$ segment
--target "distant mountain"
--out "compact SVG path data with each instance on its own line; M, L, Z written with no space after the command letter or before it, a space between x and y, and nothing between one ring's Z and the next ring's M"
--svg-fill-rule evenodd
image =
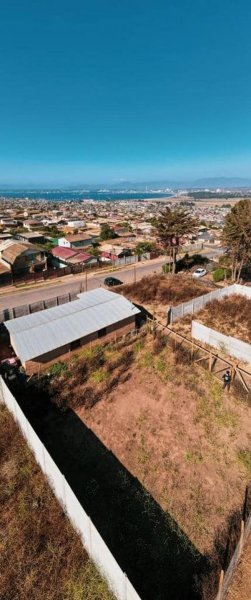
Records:
M142 181L138 182L132 181L108 182L96 184L87 184L87 183L67 185L55 185L41 184L33 185L13 185L0 183L0 190L14 190L18 191L25 190L44 190L73 191L99 191L104 190L119 191L123 190L127 191L132 190L145 192L153 190L165 190L169 189L173 190L182 189L203 189L208 188L214 190L218 188L231 190L232 189L251 188L251 178L233 177L204 177L206 178L177 180L162 180Z
M227 189L232 188L251 188L251 178L229 177L210 177L208 178L204 178L198 179L193 182L190 182L190 186L194 187L223 188Z

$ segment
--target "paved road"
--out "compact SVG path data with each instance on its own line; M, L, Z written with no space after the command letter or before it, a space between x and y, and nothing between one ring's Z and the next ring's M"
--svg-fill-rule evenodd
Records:
M26 304L30 304L39 300L43 300L62 295L70 292L79 291L80 283L84 292L86 288L86 277L85 273L78 276L70 276L55 280L49 284L42 283L41 286L33 288L30 287L29 290L18 290L12 291L0 296L0 310L20 306ZM141 264L141 262L135 266L131 266L112 272L106 272L87 275L87 289L89 290L97 288L104 285L104 278L109 275L113 275L125 283L132 282L152 273L161 271L162 265L166 262L162 256L160 259Z
M26 304L30 304L39 300L45 300L54 297L66 294L70 292L79 291L80 283L84 292L86 288L86 273L76 276L68 276L49 283L48 282L39 284L26 290L15 289L5 294L0 295L0 310L20 306ZM143 276L162 271L162 265L166 262L164 256L154 260L136 264L136 266L128 266L110 273L105 272L87 275L87 289L89 290L97 288L104 285L104 278L110 274L126 283L141 279ZM209 248L204 249L203 254L210 259L223 253L222 248Z

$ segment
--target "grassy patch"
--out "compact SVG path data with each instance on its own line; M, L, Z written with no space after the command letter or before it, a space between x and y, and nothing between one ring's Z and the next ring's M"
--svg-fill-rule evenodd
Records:
M100 369L99 369L95 371L91 374L90 380L96 383L100 383L106 380L108 375L104 370Z
M238 452L238 459L242 466L247 470L250 475L251 473L251 451L247 449L243 449Z
M191 450L192 451L187 451L185 454L185 459L187 462L191 462L195 464L199 464L203 462L203 458L202 454L198 451L194 450L195 451Z

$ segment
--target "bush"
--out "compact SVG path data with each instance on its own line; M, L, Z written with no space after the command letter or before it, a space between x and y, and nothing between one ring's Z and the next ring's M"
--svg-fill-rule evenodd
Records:
M231 270L227 268L219 268L214 271L213 272L213 278L215 283L222 281L226 278L229 279L231 276Z
M172 271L172 265L171 263L167 263L162 266L162 271L164 274L169 273Z

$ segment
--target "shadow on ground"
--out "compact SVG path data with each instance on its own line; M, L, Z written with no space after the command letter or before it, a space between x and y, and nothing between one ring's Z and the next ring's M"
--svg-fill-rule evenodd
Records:
M197 600L201 597L195 581L208 571L208 564L170 515L164 512L136 478L132 476L113 454L77 416L73 411L61 412L49 402L42 391L30 388L15 394L23 410L60 469L121 567L131 581L142 600Z

